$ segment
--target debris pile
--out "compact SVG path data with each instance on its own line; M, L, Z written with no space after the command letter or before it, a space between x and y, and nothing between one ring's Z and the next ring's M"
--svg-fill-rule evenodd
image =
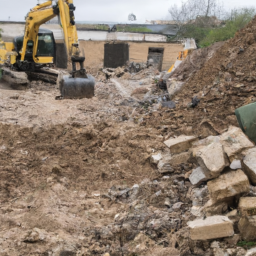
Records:
M202 65L201 69L191 75L185 75L181 77L185 70L192 67L187 63L199 54L201 50L197 50L183 63L175 71L173 79L167 83L168 90L171 96L171 100L176 103L176 110L172 113L156 113L147 119L145 125L154 126L157 124L160 126L168 125L171 119L176 128L169 128L168 132L178 136L184 133L185 126L191 131L189 135L197 135L204 138L210 135L220 135L229 125L238 126L237 120L234 113L237 108L256 101L256 90L254 84L256 80L254 51L256 43L255 39L256 23L256 17L249 24L249 25L237 33L234 38L230 39L217 49L214 54L209 55L210 59ZM191 102L196 95L200 102L195 109L190 108ZM191 74L189 70L187 74Z

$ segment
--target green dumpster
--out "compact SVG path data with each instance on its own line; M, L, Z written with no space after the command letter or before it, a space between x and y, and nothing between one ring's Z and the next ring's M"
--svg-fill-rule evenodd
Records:
M243 131L249 138L249 139L255 143L256 143L256 103L253 103L236 109L235 113L240 127Z

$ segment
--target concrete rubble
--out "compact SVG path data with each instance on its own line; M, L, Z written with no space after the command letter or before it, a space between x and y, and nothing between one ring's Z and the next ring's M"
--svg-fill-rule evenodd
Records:
M223 174L217 178L213 180L212 180L207 183L211 199L215 202L221 201L227 199L231 197L238 196L249 192L250 188L250 184L248 178L242 170L238 170L236 171L230 171L227 173Z
M254 143L249 140L247 136L243 133L241 129L236 127L229 127L229 130L225 133L223 133L220 137L220 141L223 146L226 153L230 159L236 154L242 151L243 150L254 147Z
M233 222L228 219L228 217L222 216L213 216L207 218L203 220L197 220L189 222L188 225L190 229L190 236L192 240L206 240L220 238L226 237L230 237L234 235Z
M214 142L209 145L201 147L197 150L196 148L196 157L199 164L201 168L205 174L206 178L214 178L218 177L221 172L223 171L226 166L230 166L222 146L220 143Z
M256 156L256 148L254 148L247 151L247 154L243 160L243 164L244 170L248 176L250 180L253 185L256 185L256 160L255 162Z
M245 216L241 218L238 224L238 227L243 240L248 241L255 241L256 239L256 216Z
M192 142L193 142L198 139L197 138L193 136L185 136L183 135L176 138L171 138L165 141L164 144L169 148L171 153L180 153L185 151L191 148Z
M189 177L189 179L192 185L200 185L201 183L210 179L210 174L205 171L200 167L197 167L199 168L194 169Z
M241 197L239 203L238 208L241 216L249 216L256 215L256 197Z

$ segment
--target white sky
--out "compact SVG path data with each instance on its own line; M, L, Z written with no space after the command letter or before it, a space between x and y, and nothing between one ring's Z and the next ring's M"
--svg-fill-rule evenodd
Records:
M129 13L134 13L137 17L137 23L144 23L147 18L147 20L164 19L168 16L168 10L172 5L181 3L181 0L110 0L74 0L74 3L77 8L75 15L77 21L104 21L127 22ZM8 20L9 16L12 21L23 21L25 16L29 9L36 5L39 2L36 0L0 0L0 20ZM225 0L224 5L226 9L231 9L235 7L256 7L256 3L255 0ZM43 2L45 1L41 0L39 1Z

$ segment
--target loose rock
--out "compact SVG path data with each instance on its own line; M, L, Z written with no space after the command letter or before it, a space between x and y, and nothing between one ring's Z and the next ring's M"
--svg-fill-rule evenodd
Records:
M243 165L245 173L246 173L250 180L253 185L256 185L256 148L253 148L248 151L246 156L245 157L243 161Z
M190 175L189 179L192 185L199 185L203 182L208 180L209 178L210 180L210 175L206 172L200 167L197 168L193 170L191 175Z
M201 147L196 151L196 157L198 162L200 166L203 170L206 175L206 179L218 177L225 167L229 165L228 161L224 152L221 144L217 142L215 142L207 146Z
M190 147L191 149L192 143L193 141L197 140L197 138L193 136L187 136L183 135L176 138L171 138L163 143L170 148L171 153L180 153L189 149Z
M254 147L254 145L242 131L241 129L237 127L231 126L227 132L222 134L220 137L220 141L224 148L224 150L227 154L229 158L232 158L235 154L239 153L243 150L245 149Z
M218 178L208 182L208 187L211 199L215 202L227 199L234 196L249 192L250 188L250 186L248 178L241 169L236 171L231 171L222 175Z
M245 256L256 256L256 248L254 248L249 250L248 250Z
M238 224L238 227L241 234L243 240L248 241L252 241L256 240L256 216L245 216L241 218Z
M223 216L213 216L205 219L196 220L194 221L188 222L188 225L190 229L190 236L192 240L206 240L219 238L230 237L234 235L233 223L227 217Z
M256 215L256 197L241 197L239 203L239 210L241 215L244 216L249 216Z

